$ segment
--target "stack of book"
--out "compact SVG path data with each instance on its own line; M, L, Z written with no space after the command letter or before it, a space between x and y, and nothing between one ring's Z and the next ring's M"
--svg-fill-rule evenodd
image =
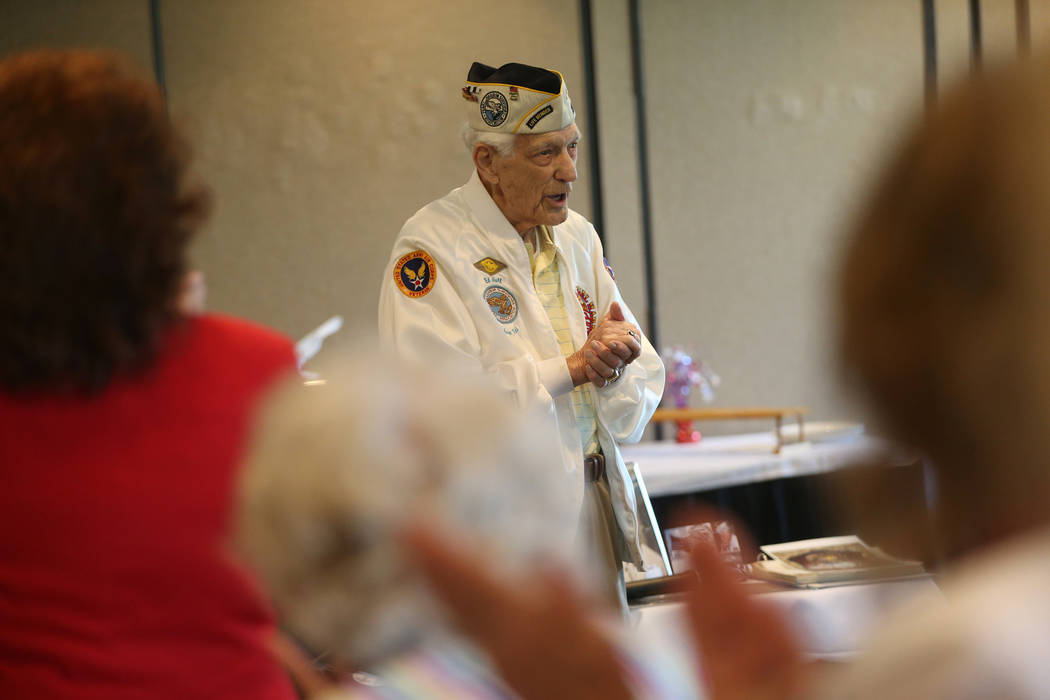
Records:
M764 546L760 548L760 559L749 565L749 575L754 578L802 587L816 587L918 576L925 574L922 562L895 558L875 547L871 547L855 536L841 536L798 541Z

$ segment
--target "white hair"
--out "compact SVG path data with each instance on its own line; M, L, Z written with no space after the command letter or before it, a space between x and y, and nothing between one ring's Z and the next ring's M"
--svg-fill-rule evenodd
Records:
M513 154L516 139L518 135L505 133L485 131L470 126L469 122L464 122L461 129L461 137L468 150L472 155L477 144L484 144L490 146L501 156L506 157Z
M566 563L571 558L577 515L557 451L560 447L538 439L536 426L507 399L466 381L396 364L389 357L370 352L342 358L324 387L289 385L279 390L263 410L242 476L236 543L268 589L286 624L310 645L358 664L376 663L423 640L447 634L442 617L398 543L398 532L407 520L422 521L466 539L498 572L523 576L542 558Z

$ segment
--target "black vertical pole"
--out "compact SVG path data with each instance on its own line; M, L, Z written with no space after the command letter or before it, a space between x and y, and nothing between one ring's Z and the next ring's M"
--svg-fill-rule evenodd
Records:
M1031 52L1030 19L1029 0L1015 0L1015 14L1017 41L1017 47L1018 55L1023 56L1029 56Z
M937 57L936 26L934 0L921 0L923 29L924 82L925 102L928 109L935 105L937 97Z
M641 11L639 0L629 0L632 75L635 99L637 152L639 178L640 208L647 307L646 317L648 338L659 354L660 348L657 321L657 298L655 285L653 243L651 216L649 163L645 93L644 72L642 52ZM655 438L660 441L663 437L663 426L657 422L654 426Z
M163 39L161 25L161 15L160 0L149 0L149 8L151 31L151 38L153 54L153 67L157 83L167 105L167 99L166 80L164 66Z
M642 54L641 23L639 0L629 0L630 18L630 34L633 84L635 99L640 201L647 302L647 335L651 342L659 351L656 309L657 305L653 259L653 249L651 215L649 163L644 77Z
M970 30L971 62L971 72L976 73L981 70L982 62L982 40L981 17L981 7L980 0L969 0Z
M590 178L592 205L592 221L608 257L609 253L604 236L604 211L599 122L599 112L597 100L596 85L597 81L594 56L592 12L590 0L580 0L580 19L585 87L585 101L588 129L588 153L590 157Z

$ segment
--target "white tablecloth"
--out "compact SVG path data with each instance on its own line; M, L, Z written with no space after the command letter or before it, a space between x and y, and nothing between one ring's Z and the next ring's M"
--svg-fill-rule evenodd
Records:
M622 450L625 460L637 462L651 497L691 493L755 482L831 471L874 457L886 445L856 430L837 437L833 435L816 441L783 445L780 454L772 454L775 441L772 431L737 435L706 437L699 443L649 442L623 446ZM820 436L820 424L813 424L814 433Z
M791 625L802 645L804 652L814 658L833 659L848 659L863 649L865 639L893 609L917 595L939 596L939 591L929 576L903 580L834 587L814 590L800 589L786 589L757 595L785 612ZM655 643L686 644L689 636L684 626L685 612L683 602L640 605L631 609L635 614L635 632L641 640Z

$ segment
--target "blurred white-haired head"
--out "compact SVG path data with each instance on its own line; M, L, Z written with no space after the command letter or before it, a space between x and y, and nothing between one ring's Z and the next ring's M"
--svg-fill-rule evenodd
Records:
M444 630L441 615L398 545L398 532L410 518L464 537L503 573L526 575L539 560L564 560L570 556L577 514L570 503L555 445L544 444L530 427L530 417L520 413L507 398L499 397L457 375L455 381L421 368L403 366L375 352L357 352L325 370L325 386L286 385L274 393L260 416L242 477L236 545L266 586L287 625L307 643L357 664L372 664Z

